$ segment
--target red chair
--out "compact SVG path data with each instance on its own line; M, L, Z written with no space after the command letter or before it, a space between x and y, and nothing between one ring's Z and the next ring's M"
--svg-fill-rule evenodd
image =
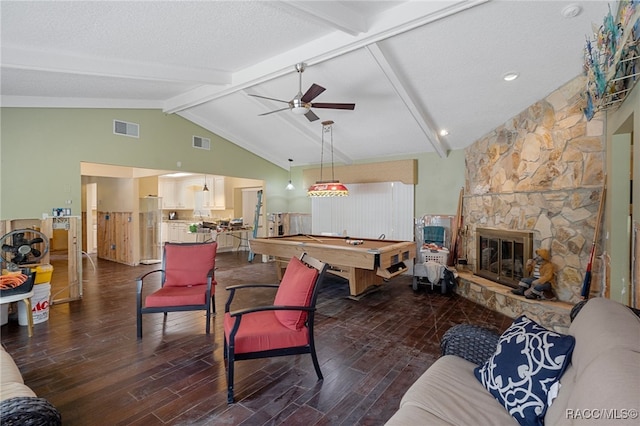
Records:
M239 285L227 287L230 292L225 307L224 327L225 341L225 356L227 363L228 403L234 403L234 362L240 360L302 354L311 354L314 367L319 381L323 379L315 349L313 330L315 307L318 290L328 266L304 253L300 258L291 258L280 284L257 284ZM273 305L249 308L230 311L230 307L237 290L257 287L269 287L278 288Z
M137 278L137 333L138 339L142 339L142 314L163 312L166 322L167 312L201 310L206 311L206 334L210 333L211 312L215 312L215 288L216 282L214 277L217 242L208 243L165 243L163 252L162 269L151 271ZM144 279L157 272L161 273L161 288L146 296L144 307L142 303L142 292Z

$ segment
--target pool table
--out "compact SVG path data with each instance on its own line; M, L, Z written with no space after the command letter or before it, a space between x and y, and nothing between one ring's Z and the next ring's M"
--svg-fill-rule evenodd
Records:
M330 265L328 272L335 274L347 279L349 283L350 297L357 299L382 284L384 279L388 279L407 271L408 267L412 264L416 254L416 246L414 242L357 238L317 235L300 235L294 235L256 238L249 241L251 251L255 253L277 257L279 279L287 261L292 257L298 257L304 252Z

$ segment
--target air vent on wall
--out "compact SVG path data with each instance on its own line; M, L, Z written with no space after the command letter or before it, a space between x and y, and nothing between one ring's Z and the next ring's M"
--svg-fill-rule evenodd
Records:
M122 135L132 137L139 138L139 125L135 123L126 122L118 120L113 120L113 130L114 134Z
M201 149L210 150L211 142L209 138L205 138L197 136L193 136L192 146L195 148Z

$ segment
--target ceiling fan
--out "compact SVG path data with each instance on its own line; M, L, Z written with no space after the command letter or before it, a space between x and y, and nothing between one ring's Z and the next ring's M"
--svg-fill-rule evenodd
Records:
M249 94L250 96L287 103L286 107L258 115L262 116L286 110L290 110L295 114L304 115L311 122L318 120L320 118L310 108L340 109L349 110L354 110L356 104L352 103L313 103L311 101L327 89L314 83L303 95L302 90L302 73L305 71L306 63L297 63L295 69L299 75L299 90L297 94L292 100L288 101L263 96L254 94Z

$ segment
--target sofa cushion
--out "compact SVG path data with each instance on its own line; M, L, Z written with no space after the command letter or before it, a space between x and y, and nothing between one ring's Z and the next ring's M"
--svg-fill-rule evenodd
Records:
M36 397L35 393L30 388L24 384L22 376L18 368L9 353L7 353L3 347L0 351L0 378L1 382L0 389L0 401L14 397L18 397L22 396L29 397Z
M604 298L592 298L586 303L570 326L569 333L575 337L576 345L572 359L572 363L577 370L576 375L581 375L584 369L588 367L593 360L605 353L615 348L640 352L640 319L627 307L615 301Z
M573 377L568 369L561 381L562 385L559 397L549 409L545 418L545 424L562 425L571 425L580 420L591 425L638 425L637 414L640 408L640 356L638 352L622 350L613 350L597 358L578 376ZM572 377L572 383L565 380Z
M420 425L443 424L470 425L517 425L516 421L474 377L473 370L477 365L455 355L446 355L441 357L423 374L412 385L407 391L400 402L400 411L405 412L409 406L416 407L424 412L423 421L416 422L408 421L402 424L402 420L412 420L417 413L415 409L411 411L406 419L403 415L394 416L395 419L387 424Z
M640 319L623 304L604 298L592 298L586 303L571 325L569 332L577 338L570 365L560 380L561 387L558 397L549 408L545 417L545 424L561 425L572 424L575 418L590 416L588 424L612 424L614 419L606 416L615 415L615 424L635 423L637 419L623 419L630 409L640 410L640 323Z
M575 342L574 336L560 334L546 329L524 315L516 319L513 323L501 336L495 353L485 364L474 369L475 376L506 410L522 425L542 425L548 405L548 398L570 361Z
M444 425L451 424L427 411L417 406L409 405L405 405L400 409L385 423L385 426L404 426L417 425L415 426L424 425Z

